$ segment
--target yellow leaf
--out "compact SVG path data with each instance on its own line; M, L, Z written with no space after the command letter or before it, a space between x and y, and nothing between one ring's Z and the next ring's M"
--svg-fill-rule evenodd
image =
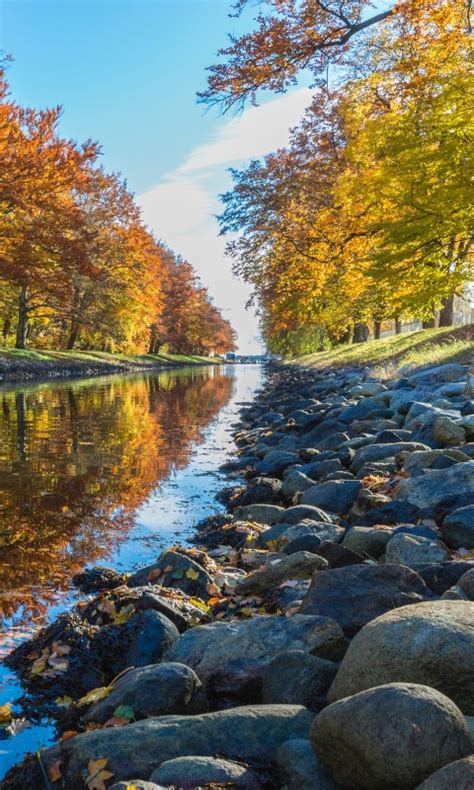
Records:
M190 603L204 611L206 613L210 611L210 607L202 601L200 599L192 598L191 597L190 602Z
M199 572L194 570L190 567L185 573L186 577L190 579L195 580L199 579Z
M126 606L121 608L119 612L116 613L113 617L113 624L120 625L126 623L135 613L135 606L131 603Z
M11 705L8 703L0 706L0 724L6 724L10 723L12 718L11 709Z
M74 702L74 701L70 696L66 695L62 696L64 697L59 697L55 699L55 703L60 707L70 707Z
M81 706L90 704L96 702L105 698L109 695L111 690L109 686L105 687L99 687L90 691L76 702L76 706Z

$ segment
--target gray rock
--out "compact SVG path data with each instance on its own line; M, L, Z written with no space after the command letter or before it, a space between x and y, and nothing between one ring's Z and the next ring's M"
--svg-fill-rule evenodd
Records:
M459 580L457 584L443 593L442 597L443 599L458 600L463 600L474 601L474 569L472 569L465 573Z
M335 520L330 515L320 508L309 505L305 505L299 504L285 509L280 515L278 522L283 522L287 524L295 524L305 519L310 519L317 522L327 522L331 523Z
M474 413L467 414L461 418L461 423L465 432L468 441L472 441L474 438Z
M428 451L419 451L411 453L405 458L404 465L404 470L409 473L412 477L422 474L428 469L435 469L448 468L456 463L470 460L467 454L457 449L447 448L449 449L436 449Z
M269 504L254 504L236 508L233 514L234 521L248 521L271 526L281 519L281 517L285 511L283 507Z
M275 703L300 704L312 710L319 710L324 707L328 690L333 681L337 671L337 666L334 662L323 659L300 650L289 650L276 655L265 668L263 674L263 702L267 704Z
M277 753L277 763L285 786L290 790L337 790L338 787L329 775L325 768L316 756L309 740L295 739L281 745Z
M437 771L416 788L416 790L471 790L474 786L474 755L471 755L450 763Z
M444 416L435 417L433 424L433 434L438 443L444 446L463 444L466 440L465 430L460 422Z
M311 729L311 741L316 754L338 782L345 788L383 790L387 788L412 788L443 766L472 753L473 742L461 712L450 699L434 689L423 685L404 683L391 683L359 693L328 706L315 719Z
M245 765L220 758L204 756L183 756L164 762L150 775L150 780L167 786L171 785L178 788L191 789L205 786L209 784L222 785L249 790L259 790L260 784L254 772Z
M362 486L361 482L354 480L348 480L346 481L327 481L314 486L303 493L301 499L301 503L307 505L311 505L325 509L335 513L347 514L351 508Z
M299 457L294 453L283 450L273 450L266 454L264 460L259 463L256 468L258 474L272 476L277 476L283 473L284 470L291 465L298 463Z
M236 591L237 595L264 595L278 586L283 582L289 580L310 578L315 571L327 568L328 564L323 558L305 551L289 555L283 555L279 557L269 558L267 565L250 574L237 584Z
M446 547L441 541L430 539L416 535L412 535L402 532L397 532L387 543L385 554L385 562L388 564L396 564L405 565L412 568L419 564L426 563L433 563L446 561L450 559L450 554Z
M285 476L282 486L282 493L289 501L296 494L314 486L314 480L308 477L307 475L297 471L293 471Z
M410 386L417 386L421 384L429 383L433 382L440 383L457 381L461 378L465 378L466 369L461 364L455 363L448 363L441 365L425 369L413 374L408 377L408 382Z
M387 458L396 456L399 453L404 452L425 451L430 449L427 445L415 441L411 442L401 442L389 443L371 444L365 447L360 448L356 453L350 467L351 471L358 472L365 464L375 462L382 461Z
M307 738L313 717L312 713L303 707L282 705L258 706L239 707L196 716L169 716L152 718L120 728L111 728L87 732L70 739L63 744L62 752L65 757L64 782L69 790L83 790L83 777L90 759L107 759L107 769L113 773L115 781L125 780L132 776L142 779L147 778L164 762L183 756L214 756L218 754L228 759L275 762L278 747L290 739Z
M328 696L333 701L385 683L395 682L422 683L437 689L449 697L468 715L474 714L474 603L463 601L438 600L407 606L390 611L369 623L354 637L344 658Z
M372 381L367 381L360 384L356 385L350 389L350 396L359 395L366 397L368 396L371 397L387 390L386 386L380 382Z
M138 570L135 574L131 576L127 583L129 587L140 587L152 583L179 589L188 594L207 599L208 595L207 588L213 581L211 577L203 567L193 559L178 551L173 550L164 552L159 558L157 562ZM191 579L186 572L190 571L198 575Z
M300 649L330 660L338 660L344 653L346 645L340 626L331 618L297 614L291 617L275 616L257 616L250 620L226 622L218 621L206 626L198 626L185 632L166 655L166 660L183 663L193 668L212 696L235 697L249 688L260 688L263 669L276 654L289 649Z
M468 561L462 561L450 560L452 561L430 565L418 566L417 571L423 579L428 587L437 595L441 595L458 582L462 576L470 570L474 568L474 562Z
M309 589L299 610L303 614L316 614L332 618L338 622L346 634L353 635L371 620L396 607L403 607L407 604L414 604L432 595L419 575L405 566L395 565L352 565L319 572L314 575Z
M384 553L388 542L393 534L393 529L389 527L380 528L353 526L346 534L342 542L343 546L361 555L376 559L380 558Z
M195 711L190 709L201 688L201 683L193 670L183 664L171 663L163 663L134 669L121 676L113 685L112 690L108 697L92 705L87 712L84 718L86 722L104 723L113 716L116 709L121 705L132 706L135 720L167 714L182 714Z
M474 504L457 509L450 514L444 519L442 527L442 535L448 546L454 549L462 548L469 549L474 548Z
M434 506L444 498L474 491L474 460L457 464L448 469L428 472L424 475L401 481L397 495L399 499L406 501L421 508L426 508Z

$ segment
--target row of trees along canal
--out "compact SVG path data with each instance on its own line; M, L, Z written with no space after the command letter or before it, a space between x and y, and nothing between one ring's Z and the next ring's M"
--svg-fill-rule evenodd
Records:
M200 100L227 109L255 101L261 88L281 92L294 85L301 70L313 72L314 98L287 146L233 174L235 187L223 197L222 230L233 235L227 249L235 261L235 271L252 285L259 304L264 337L273 352L298 355L356 333L356 339L367 339L367 324L372 322L375 338L390 325L400 332L402 320L420 320L432 326L434 313L441 308L441 325L452 324L452 295L461 294L472 276L472 231L473 115L470 0L404 0L375 3L365 0L263 0L252 32L231 39L219 62L210 68L208 87ZM251 6L251 0L237 0L235 10L237 15Z
M156 353L161 350L189 354L225 353L235 348L235 336L229 322L223 318L200 283L192 266L155 239L140 219L140 211L125 184L116 174L108 174L98 165L99 146L89 140L81 145L58 135L59 108L42 111L20 107L10 96L4 69L0 69L0 308L3 319L3 341L23 350L28 340L37 346L72 349L77 346L115 351Z

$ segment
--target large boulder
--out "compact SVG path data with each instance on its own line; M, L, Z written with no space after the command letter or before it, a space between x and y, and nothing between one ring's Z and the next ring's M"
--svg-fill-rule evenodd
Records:
M438 503L445 498L463 494L474 490L474 460L458 463L447 469L430 471L423 475L404 480L399 484L397 495L399 499L405 500L420 508L434 507Z
M461 548L471 549L474 548L474 505L469 505L457 509L444 518L442 529L443 537L449 547L456 549Z
M474 754L448 764L434 773L420 785L418 786L417 790L471 790L474 786Z
M219 758L204 756L186 756L176 758L163 763L152 773L150 780L162 785L175 787L181 790L190 790L211 785L235 788L244 788L248 790L258 790L261 786L254 772L245 765L237 762Z
M281 520L281 516L285 512L283 507L277 505L267 504L253 504L235 508L233 515L234 521L248 521L271 526Z
M311 741L316 754L340 785L346 788L373 790L412 788L443 766L471 754L473 743L462 713L451 700L433 688L417 684L392 683L374 688L341 700L325 708L316 718L311 729Z
M382 614L396 607L402 607L409 603L415 603L433 596L418 574L403 565L352 565L319 572L314 575L309 589L300 608L300 612L304 614L321 615L332 618L338 622L346 634L351 635L355 634L367 623Z
M300 650L289 650L276 655L265 668L263 674L263 703L271 703L300 704L313 710L320 710L326 703L327 692L335 677L337 670L337 664L310 654Z
M263 595L277 587L282 583L289 580L310 578L315 571L327 568L329 564L321 557L306 551L302 551L289 555L282 555L273 559L271 554L268 563L243 579L237 584L235 592L239 595Z
M129 587L140 587L152 583L158 584L168 587L174 587L189 595L196 595L206 600L209 595L209 589L213 582L212 578L202 566L192 558L178 551L173 550L162 553L157 562L140 569L130 577L127 583Z
M278 523L284 522L286 524L296 524L306 519L309 519L316 522L324 522L333 523L334 518L323 510L315 506L299 504L282 510L278 519Z
M339 669L328 696L331 702L372 687L391 682L419 683L429 685L444 693L458 705L463 712L470 715L474 715L474 603L467 601L440 600L420 603L393 610L368 623L352 641Z
M383 443L373 444L360 448L356 453L350 467L352 472L357 472L367 463L380 461L387 458L393 457L402 452L411 452L430 449L427 445L416 442L396 442L394 443Z
M277 762L285 787L289 790L337 790L338 786L329 775L326 769L316 756L309 740L295 739L282 744L277 753Z
M308 489L302 494L301 501L302 504L315 506L331 512L342 514L347 514L350 510L362 486L361 482L356 480L333 480L320 483Z
M431 564L446 561L450 559L449 551L441 541L403 532L398 532L391 537L386 546L385 555L385 563L405 565L412 568L424 563Z
M70 790L84 790L84 778L90 760L107 759L107 770L114 774L114 782L131 778L146 779L166 761L185 756L214 756L218 754L231 760L258 761L274 762L280 745L291 739L307 739L314 714L301 706L283 705L245 706L195 716L168 716L152 718L123 727L108 728L84 733L68 740L62 745L63 775L64 785ZM43 752L43 760L47 766L49 762L48 752Z
M413 387L428 383L435 382L436 384L448 382L453 382L465 377L466 373L466 369L460 363L447 363L442 365L428 368L412 374L408 378L408 384Z
M121 705L131 709L131 715L136 720L167 714L182 714L195 711L190 709L195 701L201 688L201 684L195 672L185 665L176 663L162 663L131 670L120 677L113 685L111 693L104 699L99 701L91 706L84 717L86 722L97 722L102 724L114 716L115 712Z
M183 663L193 668L205 686L211 698L249 699L253 701L260 699L263 669L276 654L289 649L298 649L331 660L338 660L344 653L346 645L340 626L331 618L297 614L292 617L274 616L258 616L250 620L229 622L217 621L209 625L196 627L183 634L166 656L166 660Z

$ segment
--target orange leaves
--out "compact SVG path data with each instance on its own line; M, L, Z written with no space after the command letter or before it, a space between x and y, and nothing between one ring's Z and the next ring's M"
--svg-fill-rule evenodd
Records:
M107 757L94 760L90 760L87 767L88 774L85 781L88 790L106 790L106 786L105 782L115 774L106 769L108 762Z

